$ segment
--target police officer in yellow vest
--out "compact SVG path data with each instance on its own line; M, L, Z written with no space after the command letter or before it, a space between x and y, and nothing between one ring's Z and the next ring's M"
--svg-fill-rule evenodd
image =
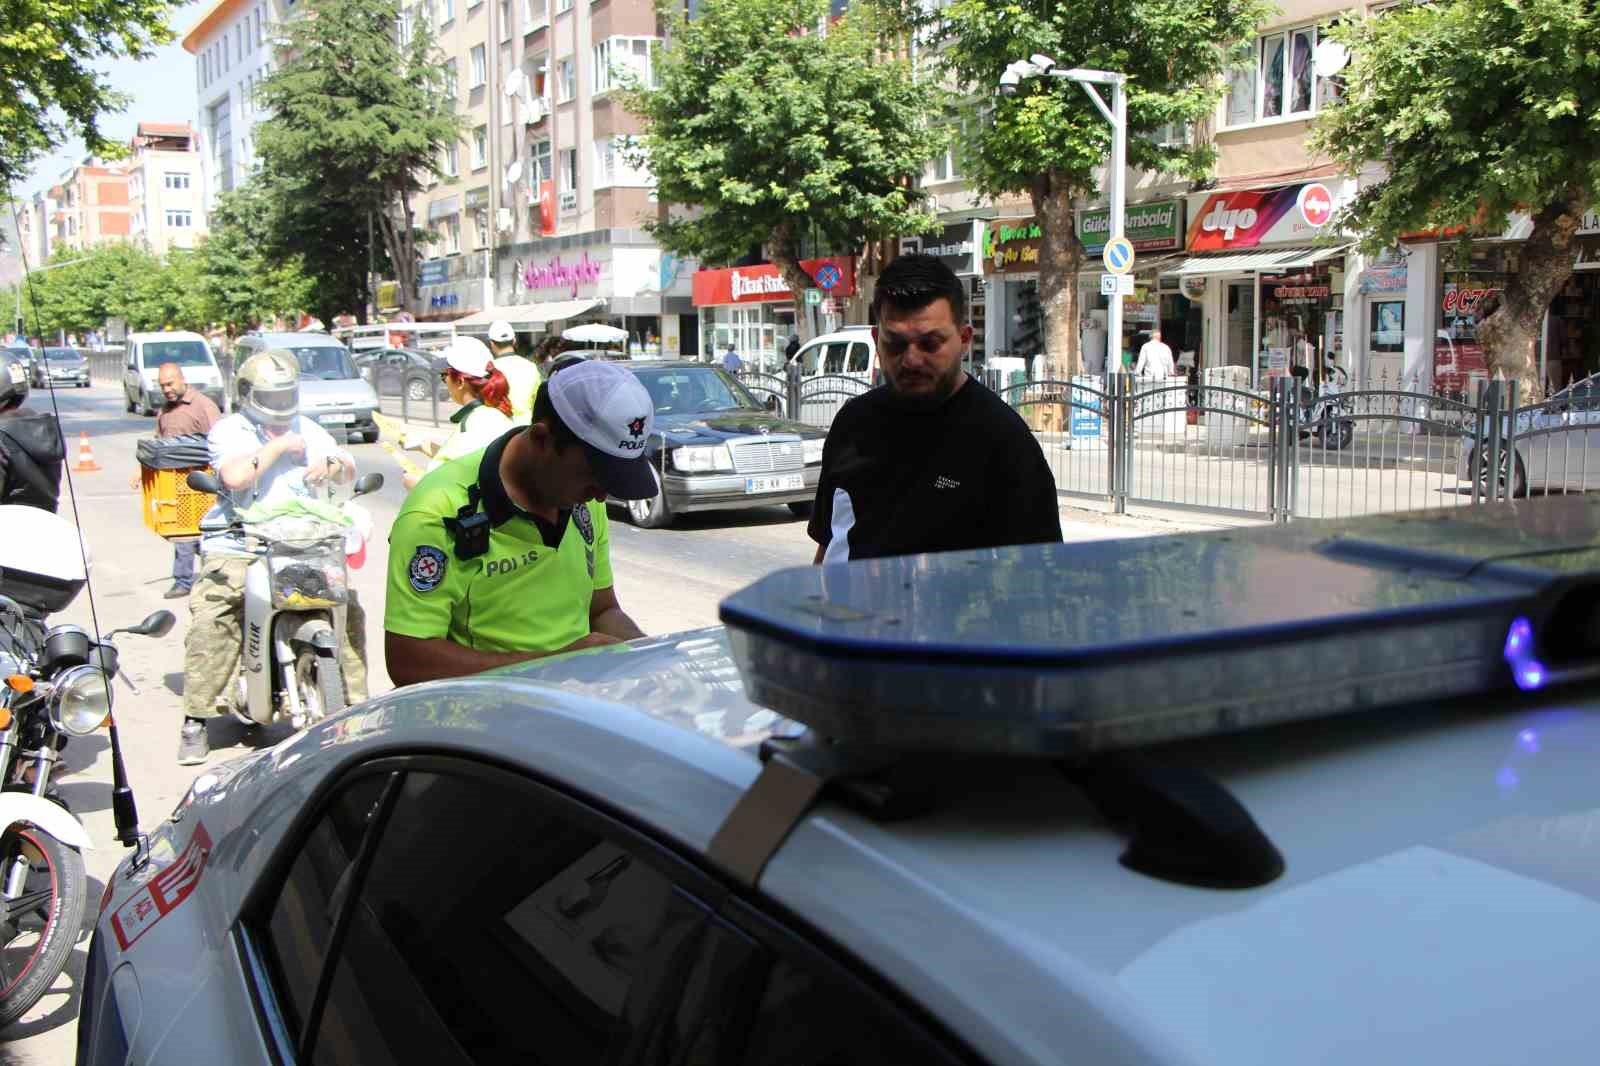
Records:
M510 323L504 320L496 320L490 326L488 333L489 345L495 367L500 370L507 380L509 388L508 397L512 406L511 420L525 426L531 422L533 405L541 382L541 372L533 361L517 354L515 348L516 334Z
M538 392L531 427L515 427L485 449L454 460L426 475L408 496L391 532L385 620L385 655L390 676L396 686L461 675L552 654L615 643L644 635L618 602L611 569L605 499L645 499L657 493L655 474L643 457L653 423L654 405L635 375L616 364L582 361L553 372Z

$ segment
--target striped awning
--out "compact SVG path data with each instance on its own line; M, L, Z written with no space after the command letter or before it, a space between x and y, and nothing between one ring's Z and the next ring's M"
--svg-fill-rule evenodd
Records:
M1192 256L1170 273L1179 276L1193 276L1278 271L1305 268L1346 253L1351 245L1267 250L1233 254Z

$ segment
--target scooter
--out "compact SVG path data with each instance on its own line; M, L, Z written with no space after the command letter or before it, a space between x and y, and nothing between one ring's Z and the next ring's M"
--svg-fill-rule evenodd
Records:
M349 595L347 544L354 529L302 514L287 514L258 522L234 524L256 556L245 571L244 641L230 709L244 724L264 726L285 720L298 730L346 707L348 697L339 657ZM225 490L215 475L198 470L187 475L187 484L194 490L218 495ZM371 473L356 479L352 499L378 490L384 482L381 474Z
M1348 373L1330 356L1327 361L1327 371L1314 394L1307 382L1310 372L1306 366L1297 364L1290 369L1297 382L1297 395L1299 406L1299 439L1312 439L1319 445L1330 450L1341 450L1353 443L1354 421L1350 414L1348 402L1341 398L1342 389L1348 382Z

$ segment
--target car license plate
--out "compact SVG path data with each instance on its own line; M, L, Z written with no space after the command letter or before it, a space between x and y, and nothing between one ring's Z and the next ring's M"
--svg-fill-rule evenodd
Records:
M804 478L802 474L790 474L747 478L745 492L749 494L799 490L804 489Z
M355 419L355 415L348 413L335 413L331 414L323 414L317 416L317 421L324 424L344 425L352 423Z

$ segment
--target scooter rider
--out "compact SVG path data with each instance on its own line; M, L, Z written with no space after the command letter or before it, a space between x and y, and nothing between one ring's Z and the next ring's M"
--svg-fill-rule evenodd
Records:
M210 752L205 722L219 713L218 702L234 679L240 659L246 571L254 556L234 526L238 508L286 502L295 496L312 496L330 480L346 484L356 476L355 460L322 427L298 414L298 362L292 352L274 348L248 358L237 371L236 412L218 421L208 435L211 465L227 491L201 521L202 559L190 596L191 623L185 647L184 714L178 760L181 766L202 763ZM340 647L341 667L351 703L366 699L365 615L352 587L347 607L347 629Z

